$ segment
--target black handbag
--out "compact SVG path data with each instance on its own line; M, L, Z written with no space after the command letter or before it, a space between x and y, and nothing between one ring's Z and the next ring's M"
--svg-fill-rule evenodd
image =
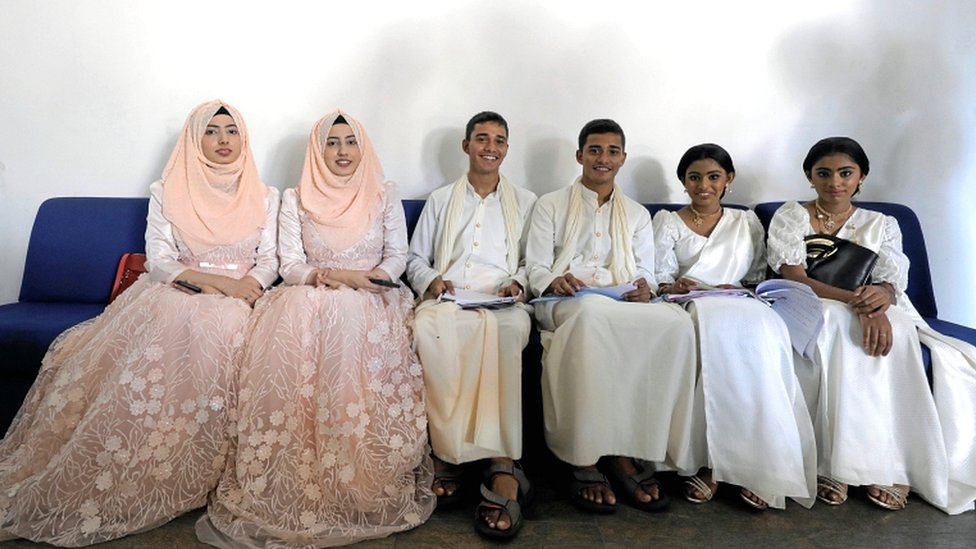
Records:
M806 268L807 276L828 285L852 291L867 283L878 257L876 253L851 241L825 234L813 234L804 238L807 253Z

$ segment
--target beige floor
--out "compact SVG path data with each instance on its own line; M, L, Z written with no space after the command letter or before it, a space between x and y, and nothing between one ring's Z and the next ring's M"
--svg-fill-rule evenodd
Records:
M752 512L739 503L734 488L723 486L715 500L705 505L693 505L676 497L667 513L647 514L623 506L614 515L594 516L577 511L562 493L554 490L552 480L538 479L539 497L527 513L525 527L511 546L569 549L668 547L704 549L714 547L787 548L968 548L976 547L976 513L952 517L944 515L913 496L907 509L894 513L883 511L867 503L862 492L852 490L850 500L843 506L834 508L819 504L809 511L791 502L785 511ZM499 544L483 540L472 530L473 502L460 508L438 512L422 527L387 538L361 543L354 547L398 549L416 548L491 547ZM150 532L99 545L104 549L208 547L196 542L192 524L203 511L199 509ZM23 540L0 543L3 548L48 547ZM676 477L664 475L665 484L672 496L678 494L681 485Z

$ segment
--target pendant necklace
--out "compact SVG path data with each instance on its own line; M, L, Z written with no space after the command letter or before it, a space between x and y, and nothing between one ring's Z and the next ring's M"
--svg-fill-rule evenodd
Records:
M704 218L708 218L721 213L722 211L721 206L714 212L704 214L697 211L693 205L689 203L689 210L693 213L694 217L692 221L696 227L701 227L704 222Z
M835 215L827 211L821 206L818 197L815 202L816 217L820 223L823 230L829 233L833 231L836 224L833 217ZM844 219L853 211L853 204L849 204L848 210L840 214L836 214L839 219Z

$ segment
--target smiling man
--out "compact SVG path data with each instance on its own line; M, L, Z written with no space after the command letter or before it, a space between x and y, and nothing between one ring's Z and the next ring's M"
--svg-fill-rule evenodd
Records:
M618 497L640 510L662 510L670 501L653 475L652 461L683 470L692 465L691 428L696 362L695 333L689 316L674 304L649 304L655 286L653 233L650 214L641 204L625 196L614 180L626 159L624 130L615 122L604 118L588 122L580 132L576 157L583 172L571 186L540 197L533 212L527 241L526 260L530 286L535 294L567 298L536 303L535 310L544 348L542 389L547 443L557 457L574 467L570 493L575 504L586 511L603 513L615 511ZM576 296L582 288L626 285L620 301L599 295ZM596 466L600 460L610 479Z
M480 112L468 122L461 148L469 157L469 172L453 183L437 189L428 198L411 241L407 269L410 286L425 299L416 309L415 342L424 371L430 436L435 466L434 491L441 506L458 500L461 494L459 464L491 458L475 523L476 531L488 537L512 538L522 525L520 503L529 490L529 483L516 460L522 456L521 352L528 342L531 321L525 301L527 281L522 257L524 228L536 195L508 182L499 170L508 150L508 127L505 119L495 112ZM461 310L456 304L439 299L445 294L453 295L462 290L519 298L517 305L497 310Z

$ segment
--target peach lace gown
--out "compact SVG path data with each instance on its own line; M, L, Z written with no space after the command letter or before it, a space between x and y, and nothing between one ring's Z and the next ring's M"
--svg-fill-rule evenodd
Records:
M407 323L412 321L412 294L404 287L376 294L363 290L318 288L308 285L280 286L258 301L248 337L240 378L238 438L230 453L226 470L204 517L196 524L199 540L222 547L322 547L348 544L412 528L429 518L436 501L431 490L432 472L428 452L422 369L412 348ZM298 205L292 188L283 193L279 248L285 282L294 282L288 264L302 263L302 281L310 268L369 270L379 265L396 279L405 267L406 238L402 207L389 187L386 202L364 239L343 252L332 251Z
M214 295L190 295L144 275L98 317L65 331L51 345L35 382L0 447L0 539L19 537L65 546L88 545L151 529L187 511L203 506L221 474L234 425L237 356L244 344L244 331L252 309L241 299ZM261 239L273 239L278 194L268 199L267 221L273 225L271 231L257 232L247 240L194 256L179 242L172 243L182 265L240 278L259 260L274 280L274 246L259 246ZM166 222L154 208L156 200L151 207L149 234ZM237 270L200 268L200 264L219 266L237 265ZM270 250L270 259L255 257L259 248Z

